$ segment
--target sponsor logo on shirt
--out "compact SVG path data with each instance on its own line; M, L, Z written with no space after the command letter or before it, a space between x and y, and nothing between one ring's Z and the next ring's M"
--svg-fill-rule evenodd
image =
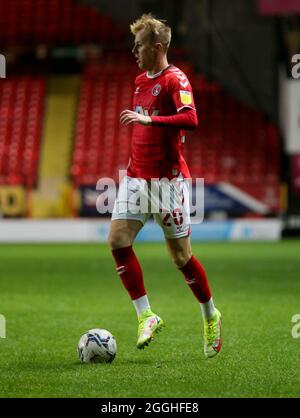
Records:
M145 116L158 116L159 112L159 110L157 109L153 109L151 112L149 109L145 109L141 106L136 106L134 109L134 111Z
M180 96L182 104L186 105L190 105L192 102L192 96L190 91L186 91L180 90Z
M153 96L158 96L161 90L161 85L159 84L157 84L153 87L152 92Z

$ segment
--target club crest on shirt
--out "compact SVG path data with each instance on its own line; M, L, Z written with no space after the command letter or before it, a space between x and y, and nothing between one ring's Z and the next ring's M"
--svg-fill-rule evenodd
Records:
M157 84L153 87L152 92L153 96L158 96L161 90L161 85L159 84Z
M184 91L180 90L180 96L182 104L186 105L190 105L192 102L192 96L190 91Z

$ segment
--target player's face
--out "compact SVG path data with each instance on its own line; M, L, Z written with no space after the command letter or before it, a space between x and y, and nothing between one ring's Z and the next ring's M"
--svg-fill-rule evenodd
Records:
M153 44L151 44L149 35L143 30L136 33L134 46L132 51L137 59L137 63L140 69L147 70L152 70L155 63L156 57L156 52Z

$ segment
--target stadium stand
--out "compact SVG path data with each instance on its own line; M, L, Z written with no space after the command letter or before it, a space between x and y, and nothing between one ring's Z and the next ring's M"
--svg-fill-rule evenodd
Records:
M42 76L29 76L11 77L6 80L2 80L0 84L0 184L15 185L23 185L29 187L34 187L37 179L37 169L39 154L44 109L45 91L45 78Z
M17 43L20 44L54 43L57 45L67 43L88 42L92 41L105 42L109 40L110 44L121 39L123 35L123 31L113 23L111 18L103 15L96 10L71 0L14 0L6 1L0 0L0 44L5 45Z
M118 169L127 167L130 148L130 135L131 127L122 127L119 122L119 114L123 109L131 107L133 78L137 71L135 66L129 64L125 56L118 56L117 61L114 55L110 54L103 60L104 64L90 63L86 66L81 85L80 95L75 135L75 142L71 172L76 185L85 185L94 184L101 177L110 177L118 180Z
M33 218L66 217L72 215L69 203L70 159L73 143L73 138L74 118L76 113L78 92L80 75L53 75L48 78L47 87L47 96L45 102L45 106L47 110L44 116L43 131L43 143L41 148L38 175L38 183L36 188L31 194L31 198L30 213Z
M186 156L194 176L205 177L207 183L212 183L220 181L226 181L243 184L257 184L265 182L279 182L279 139L277 126L266 120L262 112L251 108L236 100L224 91L219 84L207 81L203 76L193 75L192 79L199 120L199 127L197 131L190 134L185 148Z

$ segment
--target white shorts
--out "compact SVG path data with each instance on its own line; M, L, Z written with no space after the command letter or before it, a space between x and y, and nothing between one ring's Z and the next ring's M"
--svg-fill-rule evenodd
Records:
M144 225L152 215L157 223L160 225L167 239L174 239L182 237L189 236L190 230L189 183L183 178L170 181L168 180L154 180L148 181L144 179L125 176L119 186L119 190L112 214L112 220L122 219L139 221Z

